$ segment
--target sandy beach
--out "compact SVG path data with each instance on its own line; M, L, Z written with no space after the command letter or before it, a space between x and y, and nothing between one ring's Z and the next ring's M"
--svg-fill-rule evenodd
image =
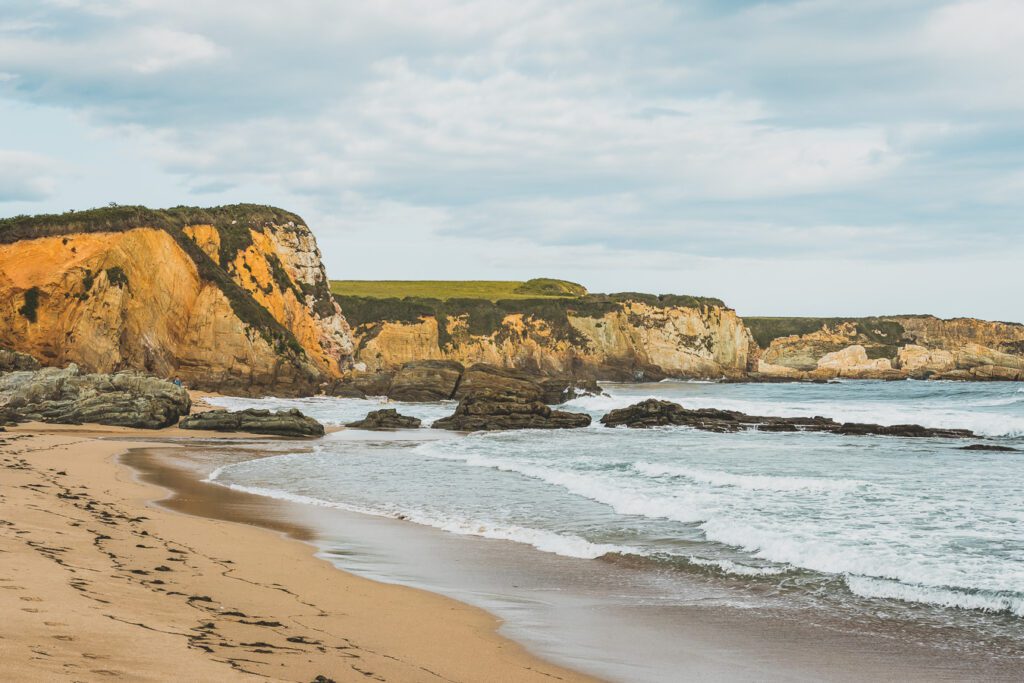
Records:
M342 572L314 556L313 547L280 532L302 537L299 529L272 530L175 512L152 503L167 496L167 490L143 482L117 458L128 450L151 445L154 438L204 438L173 429L150 433L110 428L84 429L25 424L0 434L0 463L4 487L0 491L0 608L5 616L0 629L0 648L5 680L132 681L208 680L363 681L579 681L591 679L540 660L496 633L499 621L483 611L440 596L413 589L377 583Z

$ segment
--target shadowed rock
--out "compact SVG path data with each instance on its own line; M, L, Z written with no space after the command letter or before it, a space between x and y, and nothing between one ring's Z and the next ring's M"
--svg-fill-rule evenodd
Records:
M40 369L40 363L32 356L2 347L0 347L0 373L19 371L34 371Z
M992 444L979 444L981 443L960 447L960 450L975 451L1006 452L1017 452L1019 449L1007 446Z
M396 373L387 392L388 397L398 401L417 402L434 402L452 398L462 376L463 366L456 361L427 360L407 363Z
M308 437L323 436L325 427L317 421L304 415L297 409L274 412L263 409L247 409L240 411L208 411L185 418L179 425L182 429L197 430L207 430L225 432L237 432L294 437Z
M47 368L36 371L11 372L0 376L0 422L17 422L34 420L52 423L73 424L90 423L148 429L158 429L172 425L192 408L187 390L167 381L134 372L123 372L112 374L84 374L74 363L66 368Z
M532 396L505 392L484 392L463 397L453 415L433 422L433 428L463 431L490 431L514 429L554 429L587 427L592 419L586 414L554 410L536 398L542 395L538 387Z
M846 435L882 435L886 436L963 438L973 436L973 432L966 430L928 428L918 425L897 425L889 426L855 423L840 423L826 417L777 417L749 415L741 412L712 409L691 410L673 402L649 399L625 408L613 410L600 419L601 423L609 427L624 426L634 428L646 428L662 426L686 426L702 430L724 433L751 430L774 432L825 432Z
M412 429L420 428L421 420L415 417L400 415L396 409L383 409L369 412L364 419L346 424L346 427L358 429L371 430Z

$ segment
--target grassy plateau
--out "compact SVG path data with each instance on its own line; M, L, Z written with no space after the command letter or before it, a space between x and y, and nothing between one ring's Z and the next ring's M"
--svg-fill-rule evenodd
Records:
M376 299L428 298L444 301L452 299L475 299L493 301L515 299L553 299L578 298L586 295L587 291L583 286L567 281L545 278L539 278L526 281L488 281L462 280L458 281L430 280L409 281L393 280L331 280L331 290L335 295Z

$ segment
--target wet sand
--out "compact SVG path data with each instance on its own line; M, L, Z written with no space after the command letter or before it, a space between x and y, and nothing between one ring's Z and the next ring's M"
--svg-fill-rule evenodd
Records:
M281 680L309 682L320 676L337 681L579 681L592 679L543 661L496 633L499 620L482 610L425 591L379 583L342 572L315 556L302 525L271 522L278 517L263 499L240 501L232 492L199 483L185 473L167 470L165 483L179 492L166 506L151 503L167 497L166 489L140 481L133 471L117 462L120 454L170 436L192 440L212 435L187 435L172 429L154 433L114 429L64 428L27 424L0 434L0 611L0 658L4 680L131 681ZM259 515L261 526L250 524Z

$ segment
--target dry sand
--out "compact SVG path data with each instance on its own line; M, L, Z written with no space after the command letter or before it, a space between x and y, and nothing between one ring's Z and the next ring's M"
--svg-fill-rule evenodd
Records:
M152 433L113 429L64 428L27 424L0 434L0 669L0 679L15 681L221 681L266 679L309 682L320 676L337 681L580 681L592 679L534 658L518 645L497 635L498 621L486 612L428 592L374 582L348 574L315 557L311 546L263 528L172 512L151 503L166 496L166 490L139 481L116 457L130 448L144 447L152 436L200 437L173 429Z

